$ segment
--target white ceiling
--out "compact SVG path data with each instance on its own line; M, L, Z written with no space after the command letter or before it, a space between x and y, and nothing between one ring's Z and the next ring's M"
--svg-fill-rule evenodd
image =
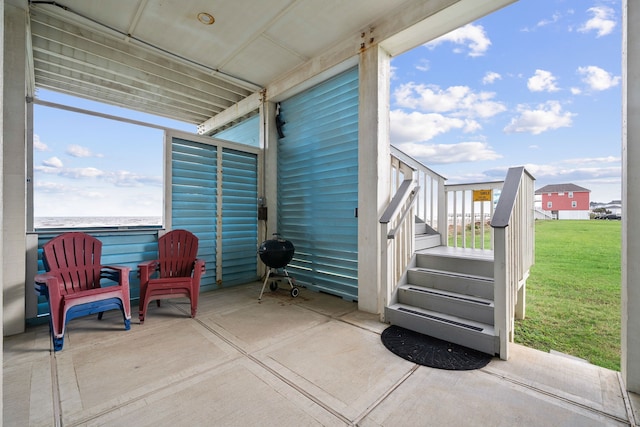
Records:
M352 55L356 54L363 33L371 33L376 26L386 29L385 37L397 36L398 31L414 27L427 17L452 5L465 4L463 10L478 14L500 7L512 0L200 0L62 0L58 1L33 1L29 3L35 86L200 124L295 69L347 43L353 44ZM205 26L196 18L201 11L214 15L215 23ZM427 30L420 36L424 42L435 36ZM440 31L456 28L440 24ZM483 11L473 12L481 3ZM447 18L458 25L465 23Z

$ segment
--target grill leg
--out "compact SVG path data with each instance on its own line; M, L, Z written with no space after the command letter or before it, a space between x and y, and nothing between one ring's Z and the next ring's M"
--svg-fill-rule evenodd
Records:
M271 268L269 268L268 271L267 275L263 284L260 295L258 300L261 301L264 290L269 280L269 278L271 274Z

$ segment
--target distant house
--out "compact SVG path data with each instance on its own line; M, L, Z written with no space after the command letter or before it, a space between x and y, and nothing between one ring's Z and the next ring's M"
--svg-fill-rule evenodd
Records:
M557 184L545 186L535 191L535 195L541 197L541 209L545 212L550 213L553 218L560 219L590 219L590 190L570 183L568 184Z
M610 214L622 215L622 204L621 200L613 200L607 203L591 202L590 206L592 213L596 209L603 210L605 213Z

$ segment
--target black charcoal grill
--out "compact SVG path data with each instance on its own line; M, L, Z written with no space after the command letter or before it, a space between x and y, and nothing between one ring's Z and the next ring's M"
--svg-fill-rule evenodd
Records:
M293 243L287 240L280 238L279 234L274 233L273 238L262 242L259 247L258 251L261 261L269 268L260 294L259 300L261 300L264 290L267 284L272 292L278 290L278 281L286 280L291 288L290 292L291 296L295 298L299 295L299 291L298 287L294 285L295 281L287 272L286 267L293 257L295 250Z

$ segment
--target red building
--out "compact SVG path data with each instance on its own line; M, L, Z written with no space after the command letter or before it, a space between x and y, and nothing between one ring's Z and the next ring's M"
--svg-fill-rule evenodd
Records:
M543 211L550 212L553 217L559 219L589 219L590 203L590 190L573 184L556 184L542 187L535 192L536 196L541 197L541 205L540 207Z

